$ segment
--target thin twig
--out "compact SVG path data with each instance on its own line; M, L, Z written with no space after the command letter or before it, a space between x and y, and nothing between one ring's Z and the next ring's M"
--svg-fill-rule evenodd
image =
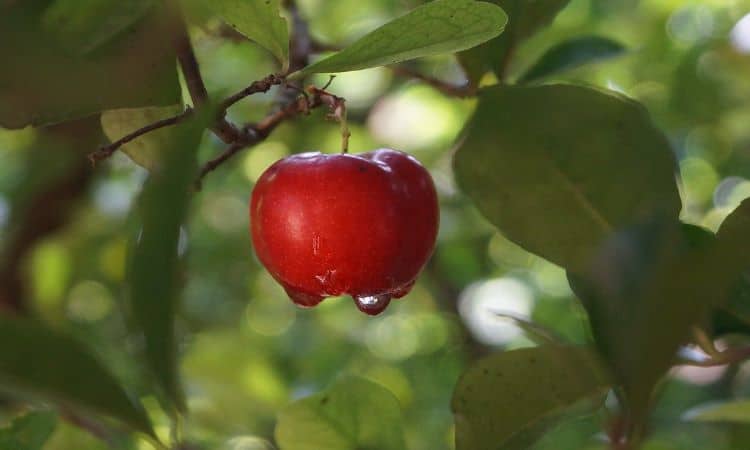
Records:
M444 94L453 97L464 98L476 95L476 88L471 86L470 84L457 85L425 75L404 66L388 66L395 74L403 77L412 78L423 82L434 88Z
M152 131L179 123L192 115L193 109L188 106L184 111L174 116L169 117L150 124L138 129L123 137L107 145L100 148L87 156L94 166L97 162L109 157L123 145L139 137Z
M240 91L228 97L219 104L219 111L223 112L236 103L244 98L257 93L265 93L273 86L282 84L285 82L285 78L281 75L277 74L271 74L264 78L253 82L248 86Z

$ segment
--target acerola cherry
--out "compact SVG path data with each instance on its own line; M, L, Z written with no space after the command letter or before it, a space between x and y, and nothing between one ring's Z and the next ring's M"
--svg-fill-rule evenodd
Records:
M263 173L253 191L250 208L251 229L254 247L259 259L296 304L307 307L315 306L328 296L351 295L359 309L367 314L377 315L387 307L391 299L403 297L411 290L416 278L433 251L438 227L438 204L434 184L427 170L413 157L395 150L381 149L359 155L308 153L298 154L277 161Z

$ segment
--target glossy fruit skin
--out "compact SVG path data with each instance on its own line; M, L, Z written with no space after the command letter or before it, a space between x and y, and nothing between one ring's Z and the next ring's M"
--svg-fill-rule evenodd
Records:
M316 152L297 154L277 161L262 174L252 193L250 208L251 234L257 256L270 273L284 288L294 302L305 307L314 306L327 297L348 294L352 296L359 309L370 315L378 314L386 308L391 298L400 298L407 294L434 249L439 219L438 201L433 181L426 169L414 158L402 152L389 149L380 149L362 154L324 154Z

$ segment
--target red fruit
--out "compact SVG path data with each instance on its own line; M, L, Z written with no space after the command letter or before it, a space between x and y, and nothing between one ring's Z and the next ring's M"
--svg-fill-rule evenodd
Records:
M350 294L360 310L371 315L382 313L392 298L400 298L408 293L433 250L438 226L438 204L434 185L428 172L416 159L404 153L387 148L357 155L309 153L293 155L276 162L263 173L253 191L250 209L252 236L256 253L262 263L298 305L312 307L327 297Z

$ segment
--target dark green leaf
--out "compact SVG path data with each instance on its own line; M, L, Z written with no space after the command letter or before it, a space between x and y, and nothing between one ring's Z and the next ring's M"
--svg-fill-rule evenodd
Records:
M514 50L521 42L534 34L540 29L550 24L558 13L568 4L570 0L492 0L492 2L502 7L509 17L507 29L502 35L478 47L459 54L458 58L472 84L476 85L483 75L490 71L494 72L500 79L504 78L506 69Z
M371 32L340 52L311 65L300 71L298 75L325 72L344 72L397 63L406 60L468 49L484 42L502 33L507 21L507 15L498 7L489 3L470 0L436 0L419 7Z
M167 19L161 8L153 8L149 14L91 53L84 55L70 53L59 40L44 31L39 11L32 10L36 2L16 2L0 11L0 41L14 45L0 45L0 59L4 64L0 76L0 127L19 128L29 125L34 126L70 120L108 109L177 104L180 99L180 89L177 77L174 54L170 40L165 38Z
M711 307L715 297L728 287L728 277L717 276L721 269L712 267L715 239L712 233L690 225L680 225L672 218L656 218L617 233L605 243L588 270L581 274L567 273L571 286L583 303L588 313L596 344L603 357L609 364L616 380L624 389L634 421L643 420L650 405L653 388L671 365L680 344L688 339L691 327L699 324Z
M289 33L286 20L280 16L280 0L204 0L205 4L234 28L272 53L282 63L284 72L287 68L289 56Z
M625 47L618 42L607 38L596 36L587 36L572 39L561 43L551 48L520 78L519 82L529 82L594 62L619 56L625 51Z
M739 279L730 291L727 301L721 304L716 307L712 316L711 327L711 332L714 337L719 337L726 334L739 334L750 335L750 273L746 272Z
M729 333L739 333L750 334L750 249L750 207L750 198L740 204L723 222L717 234L718 243L721 247L721 253L722 263L728 271L740 272L728 297L718 305L713 317L713 335L719 335Z
M750 268L750 235L750 199L746 199L723 221L717 234L718 241L726 255L732 263L740 265L742 269Z
M0 429L0 448L11 450L41 450L55 429L57 418L55 414L51 412L31 412L13 420L9 427Z
M44 11L41 20L44 32L59 40L64 47L74 53L87 53L101 46L142 18L154 6L154 0L54 0Z
M0 316L0 379L2 383L22 390L67 404L71 404L95 413L107 415L119 420L136 430L154 436L150 421L140 404L129 397L114 377L89 352L85 347L67 335L56 332L38 323L24 319L16 319Z
M156 167L162 168L153 172L145 185L138 205L142 226L130 260L129 275L130 291L129 299L137 323L145 338L145 350L147 362L167 400L180 411L185 410L184 397L179 380L177 365L177 345L175 336L174 317L178 306L179 286L178 244L181 226L186 218L189 204L191 185L196 174L196 155L205 123L204 118L197 118L173 128L174 139L158 152L161 158Z
M511 240L528 250L564 267L575 270L585 270L599 246L613 231L655 212L676 218L681 207L674 176L676 163L665 136L653 125L646 111L641 105L621 97L586 88L566 85L550 85L535 87L493 87L482 91L477 110L464 132L464 139L454 159L454 168L459 186L474 202L482 213Z
M453 395L452 405L456 426L456 450L471 450L523 449L528 447L560 413L582 400L591 399L604 393L608 387L608 382L594 357L584 349L562 346L546 346L503 352L484 359L470 367L461 377Z
M405 445L402 430L401 410L397 399L392 393L380 385L358 377L346 377L339 380L327 390L295 402L284 409L279 416L275 432L275 436L281 450L405 450Z

